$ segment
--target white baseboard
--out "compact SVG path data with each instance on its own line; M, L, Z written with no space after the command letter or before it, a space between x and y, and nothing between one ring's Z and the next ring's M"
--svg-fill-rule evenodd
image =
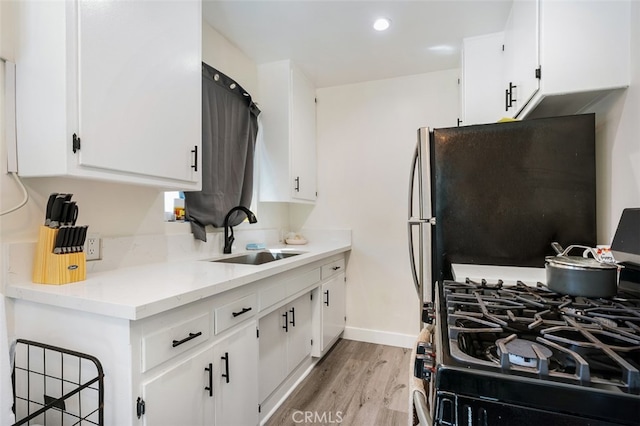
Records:
M342 337L345 339L385 345L412 349L417 339L417 335L406 334L387 332L376 330L366 329L346 326Z

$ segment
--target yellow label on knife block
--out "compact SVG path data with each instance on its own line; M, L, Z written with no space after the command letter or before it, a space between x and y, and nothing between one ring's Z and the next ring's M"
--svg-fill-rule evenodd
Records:
M61 254L53 254L58 229L50 228L46 226L41 226L36 250L33 268L33 282L44 284L54 284L58 285L74 282L86 280L86 256L84 252Z

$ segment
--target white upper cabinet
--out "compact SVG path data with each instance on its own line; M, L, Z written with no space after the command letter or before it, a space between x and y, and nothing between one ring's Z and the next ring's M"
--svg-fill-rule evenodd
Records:
M156 186L167 189L199 190L201 186L201 37L201 2L69 1L65 2L19 2L19 40L16 58L18 165L21 176L72 176Z
M502 79L503 69L503 54L504 32L491 34L463 39L462 62L462 104L461 125L485 124L495 122L505 116L505 101L498 95L503 89Z
M521 118L572 114L582 112L593 102L614 89L628 87L630 78L630 1L577 1L523 0L514 2L511 14L505 29L505 81L502 94L508 106L508 116Z
M539 80L536 74L539 64L538 48L539 32L538 12L539 6L539 0L514 1L505 29L504 38L504 59L503 102L505 106L505 116L514 117L539 89Z
M295 65L287 60L262 65L258 67L260 94L259 106L261 110L262 143L260 155L260 201L311 203L316 201L316 121L315 88Z

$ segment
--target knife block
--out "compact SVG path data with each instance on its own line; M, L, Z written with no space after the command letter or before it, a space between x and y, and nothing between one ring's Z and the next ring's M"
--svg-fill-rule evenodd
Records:
M58 229L50 228L46 226L41 226L35 255L32 280L36 283L60 285L78 281L82 281L86 279L86 256L84 252L61 254L53 254Z

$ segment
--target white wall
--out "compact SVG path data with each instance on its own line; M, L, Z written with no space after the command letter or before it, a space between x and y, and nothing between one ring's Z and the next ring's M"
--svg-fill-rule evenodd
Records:
M352 250L347 271L347 337L375 340L380 337L387 343L412 344L419 325L419 305L409 268L407 242L407 211L410 168L418 127L455 127L458 114L458 69L321 89L317 90L318 172L318 198L315 207L292 206L292 224L294 228L352 228Z
M592 108L597 117L596 126L598 189L597 199L598 207L598 239L601 244L611 244L622 210L629 207L640 207L640 1L633 1L631 7L631 64L630 87L624 91L610 95Z

